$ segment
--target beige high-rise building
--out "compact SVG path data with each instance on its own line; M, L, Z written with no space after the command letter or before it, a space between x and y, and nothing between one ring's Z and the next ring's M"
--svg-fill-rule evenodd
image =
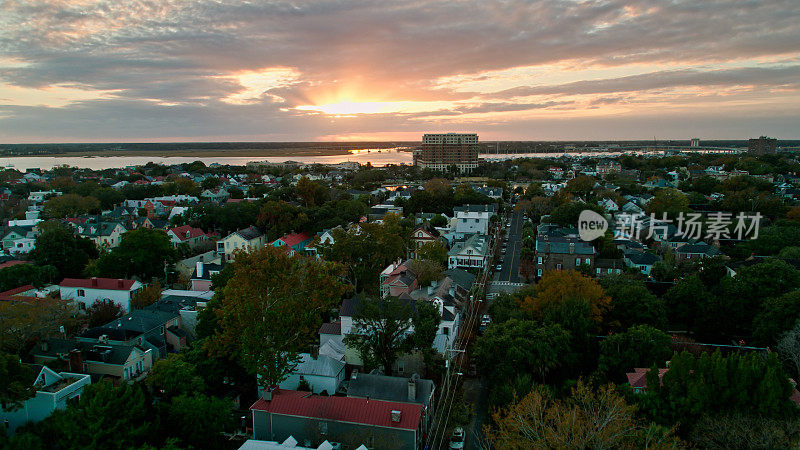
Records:
M422 148L414 153L414 164L422 168L428 168L436 170L444 171L455 165L461 173L467 173L478 166L479 144L477 134L442 133L438 134L423 134Z

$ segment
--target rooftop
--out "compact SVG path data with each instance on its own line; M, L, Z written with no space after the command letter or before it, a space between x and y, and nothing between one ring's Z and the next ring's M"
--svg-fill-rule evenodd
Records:
M271 394L271 400L259 399L249 408L254 411L261 411L274 414L320 419L373 426L410 430L419 430L421 413L422 406L418 404L391 402L379 400L345 397L332 397L315 395L310 393L283 389L274 389ZM399 421L392 421L392 411L400 411Z

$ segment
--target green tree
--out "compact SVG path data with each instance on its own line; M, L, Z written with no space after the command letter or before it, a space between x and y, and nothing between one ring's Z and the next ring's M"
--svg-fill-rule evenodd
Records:
M0 270L0 292L5 291L26 285L32 285L36 287L42 287L47 283L57 282L58 272L54 266L38 266L30 264L17 264Z
M48 420L54 434L51 437L59 448L68 449L107 448L133 448L145 443L153 430L152 419L145 396L140 388L123 383L120 387L115 387L109 383L100 382L86 386L77 404L68 406L65 410L55 412Z
M234 275L225 286L218 314L219 328L207 344L214 355L232 355L250 372L259 376L260 382L265 388L278 383L289 374L302 351L316 338L316 333L322 322L322 313L330 310L339 300L346 290L340 281L341 267L333 263L318 261L300 256L292 257L277 248L267 247L249 252L238 252L234 263Z
M413 311L408 302L391 297L377 300L356 297L357 305L353 318L353 331L343 338L346 344L358 350L365 367L381 367L386 375L390 375L394 364L400 354L409 349L408 332L412 324Z
M174 264L177 258L177 254L166 233L162 230L143 228L139 228L122 234L120 245L98 258L95 268L95 276L113 278L128 278L135 276L143 280L150 280L165 273L165 268Z
M672 219L677 219L678 215L689 211L688 207L689 203L685 195L677 189L668 188L662 189L656 192L653 199L648 203L645 209L648 214L654 214L660 218L665 214Z
M61 277L80 277L89 260L98 256L97 249L92 241L77 235L72 230L57 222L48 222L39 226L42 230L35 240L35 249L31 251L30 257L38 266L54 266Z
M84 197L74 194L64 194L64 195L53 197L43 203L43 211L48 218L55 219L60 219L68 217L76 217L83 214L100 212L100 202L97 198L91 197Z
M448 250L440 241L432 241L424 244L415 251L417 258L418 259L434 261L441 265L446 265L448 257Z
M85 316L88 327L92 328L104 325L122 316L123 312L122 308L119 303L100 300L96 300L87 308Z
M0 351L0 405L2 410L6 410L13 411L19 408L25 400L34 396L36 391L33 384L35 375L31 369L27 366L22 364L18 356L10 354Z
M145 383L158 395L162 395L167 398L171 398L181 395L188 395L197 392L202 392L206 389L203 379L197 375L194 365L186 361L185 356L181 354L171 354L165 359L161 359L154 364L149 374L145 379Z
M413 344L414 348L424 352L432 349L433 342L437 334L441 320L441 315L436 305L430 302L424 301L416 302L412 317L412 322L414 330L412 336Z
M547 382L550 374L565 366L573 363L573 357L570 346L571 334L555 323L541 326L535 322L512 319L500 324L493 324L477 342L475 352L481 372L486 374L487 378L501 383L505 380L513 379L517 373L531 373L537 382Z
M649 292L643 281L622 275L602 278L601 283L607 293L611 298L611 308L606 320L607 325L624 330L634 325L645 324L661 329L665 329L667 324L666 308L664 302Z
M625 374L638 367L650 367L656 364L660 367L664 365L673 353L670 349L671 337L662 331L648 325L638 325L628 328L625 332L609 336L600 342L600 354L598 371L606 376L612 381L619 383L625 381Z
M753 323L753 337L758 344L767 346L774 345L780 335L784 332L792 328L800 317L800 289L796 289L779 297L769 298L763 304L763 308L756 316Z
M408 268L415 274L418 285L422 287L430 285L431 282L441 280L444 276L444 270L442 265L437 261L425 259L418 259L416 260L411 260L408 264Z
M220 448L224 446L226 440L221 433L232 428L232 403L225 400L206 396L202 394L195 394L191 396L183 395L173 398L167 409L168 413L165 422L165 431L169 436L178 438L182 443L190 448Z

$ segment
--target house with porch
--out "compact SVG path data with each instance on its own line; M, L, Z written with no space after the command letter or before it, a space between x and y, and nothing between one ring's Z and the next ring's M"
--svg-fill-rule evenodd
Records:
M458 268L475 269L483 270L489 259L490 255L489 236L482 234L472 234L466 240L454 242L448 254L448 269Z

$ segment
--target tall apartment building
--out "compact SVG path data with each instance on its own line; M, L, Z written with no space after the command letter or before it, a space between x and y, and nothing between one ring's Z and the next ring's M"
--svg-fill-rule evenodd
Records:
M757 139L749 139L748 144L748 152L756 155L775 154L776 150L777 139L773 138L769 138L765 136L762 136Z
M479 143L477 134L442 133L443 134L424 134L421 150L414 153L414 164L422 168L428 168L443 171L454 165L461 172L469 172L478 166Z

